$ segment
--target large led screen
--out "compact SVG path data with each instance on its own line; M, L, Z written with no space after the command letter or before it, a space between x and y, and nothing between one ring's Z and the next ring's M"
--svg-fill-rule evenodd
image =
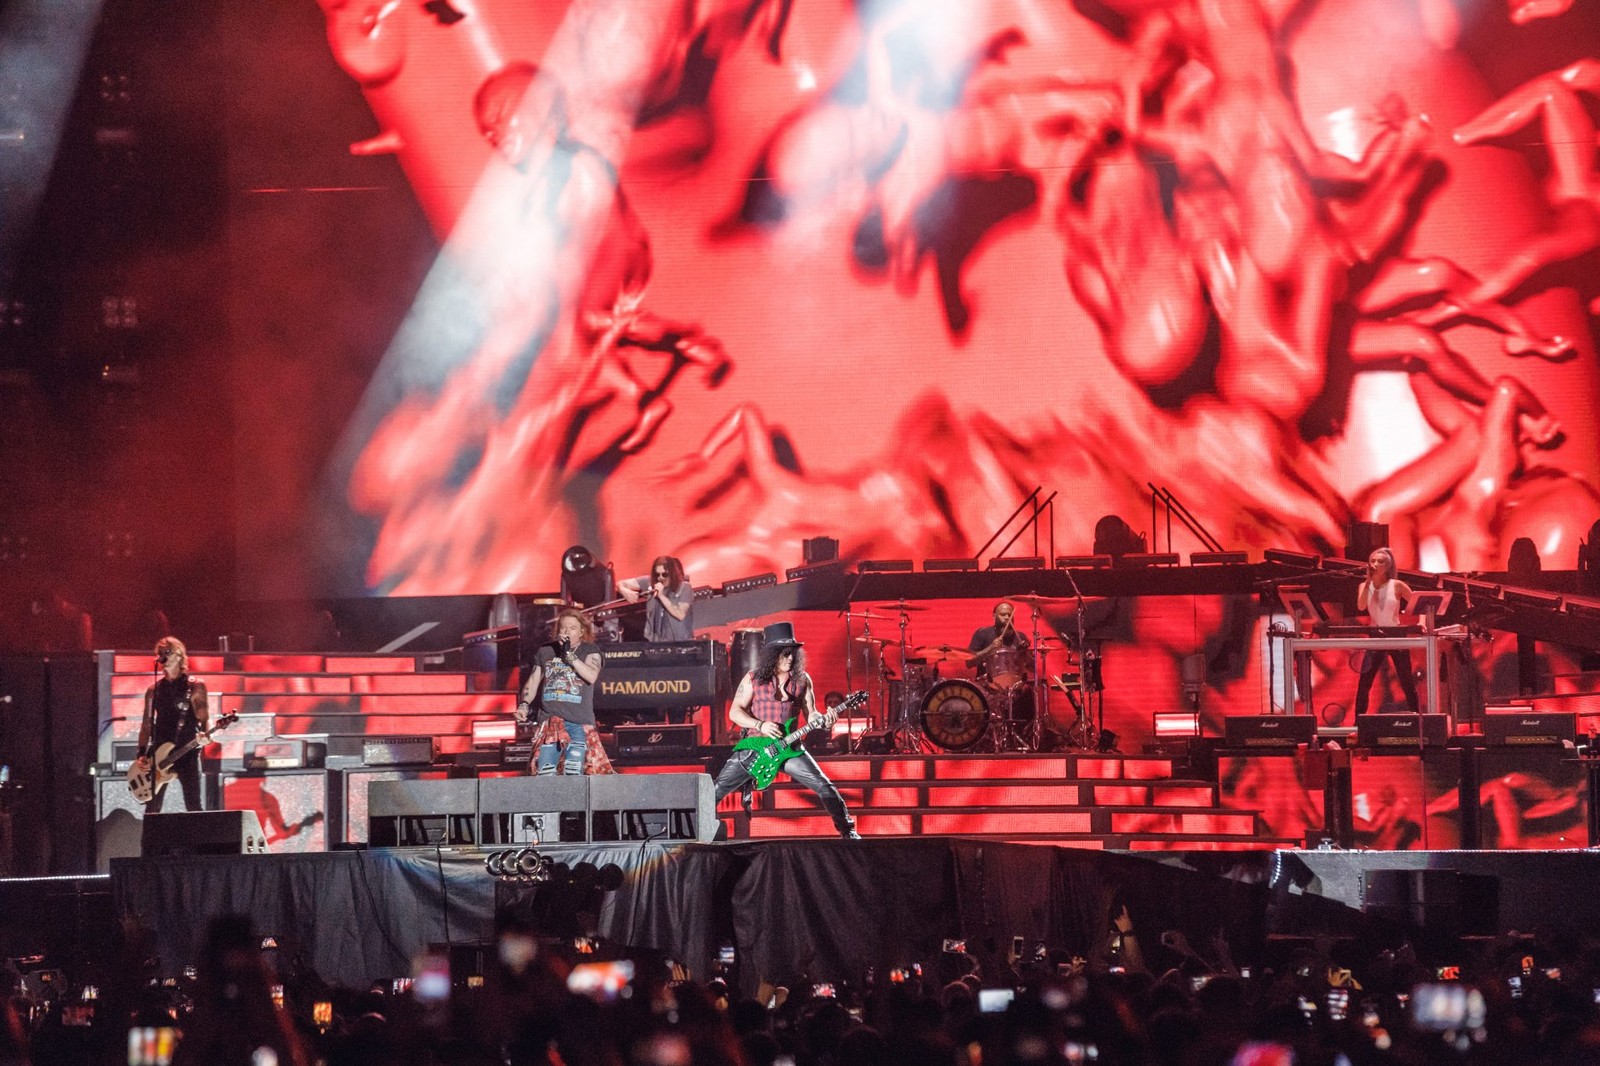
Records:
M234 13L235 92L230 100L234 330L241 398L241 560L247 591L269 595L489 593L553 588L562 551L579 542L631 573L662 552L679 556L702 584L797 564L804 537L837 536L849 557L947 557L975 552L1034 486L1059 493L1053 528L1059 551L1088 551L1104 515L1146 526L1149 482L1169 487L1227 547L1340 547L1352 520L1388 522L1401 564L1464 571L1502 568L1512 540L1531 536L1549 568L1566 568L1597 516L1596 371L1588 317L1599 223L1593 106L1600 83L1600 16L1560 0L336 0L298 0Z

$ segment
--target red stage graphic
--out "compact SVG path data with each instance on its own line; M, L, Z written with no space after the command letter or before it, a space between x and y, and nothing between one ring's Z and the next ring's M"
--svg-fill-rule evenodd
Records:
M326 465L322 588L397 595L550 589L561 551L580 541L627 572L668 551L704 582L795 565L803 537L836 535L848 557L940 557L973 552L1033 485L1062 492L1055 533L1062 551L1086 551L1101 516L1146 514L1145 481L1168 484L1229 548L1341 546L1349 519L1388 521L1402 566L1498 569L1513 538L1531 535L1550 567L1571 565L1578 538L1599 515L1594 358L1581 271L1599 240L1591 99L1600 26L1593 11L1424 0L1099 0L1074 4L969 0L930 7L907 0L597 0L415 4L322 0L326 39L282 31L292 51L254 62L287 94L297 73L337 61L345 92L361 91L369 114L341 172L351 188L383 184L397 160L439 252L392 338L344 323L346 337L320 338L316 306L243 313L245 358L282 349L274 322L329 358L381 365L335 456L273 435L326 443L351 367L330 362L324 391L295 377L294 400L272 397L291 372L263 360L244 375L261 403L243 420L265 463ZM241 210L241 240L280 249L295 229L351 258L315 264L341 292L343 271L419 245L396 218L363 235L346 208L258 197ZM246 552L293 554L266 505ZM276 146L256 143L253 174L284 175ZM310 152L343 152L310 121L296 132ZM285 469L277 498L308 475Z

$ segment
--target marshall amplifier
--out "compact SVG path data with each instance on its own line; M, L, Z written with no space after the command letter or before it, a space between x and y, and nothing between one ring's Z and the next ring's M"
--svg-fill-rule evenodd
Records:
M615 728L615 751L618 756L626 758L659 756L677 758L695 756L698 746L698 729L694 724L662 725L620 725Z
M1311 743L1316 734L1316 719L1308 715L1230 715L1225 718L1224 748L1291 749Z
M1441 747L1447 745L1449 730L1449 716L1444 714L1372 714L1359 715L1356 720L1358 745L1365 748L1390 749L1415 749L1420 746Z
M430 765L434 758L434 738L430 736L413 736L363 737L361 761L366 766Z
M694 707L718 703L718 679L726 672L724 649L720 643L710 640L680 642L624 643L602 645L603 666L595 695L595 708L602 711L635 711L671 707Z
M1487 746L1556 746L1576 744L1576 714L1572 712L1546 712L1523 710L1515 713L1496 711L1485 714L1483 720L1484 739Z

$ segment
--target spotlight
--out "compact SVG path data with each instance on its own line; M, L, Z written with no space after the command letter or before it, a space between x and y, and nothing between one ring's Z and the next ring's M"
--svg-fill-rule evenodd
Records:
M1112 731L1104 728L1099 735L1097 747L1098 752L1104 754L1118 753L1118 744L1119 736Z
M551 863L549 859L539 854L535 848L527 847L518 852L514 864L515 871L524 878L536 882L548 882L551 876Z
M587 607L591 607L607 601L613 594L613 583L610 568L599 564L590 550L581 545L575 545L564 551L561 562L561 593L564 600Z
M551 881L553 865L550 859L542 855L533 847L492 852L485 858L485 872L498 879L539 883Z

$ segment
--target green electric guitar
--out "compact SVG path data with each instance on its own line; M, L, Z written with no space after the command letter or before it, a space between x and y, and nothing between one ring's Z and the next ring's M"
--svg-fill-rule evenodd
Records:
M766 789L788 760L800 754L799 742L807 734L816 729L830 727L841 714L848 714L865 703L867 699L866 691L858 691L848 696L841 704L822 715L813 717L807 725L795 728L796 719L790 719L784 726L792 730L781 738L754 736L740 740L734 746L735 752L748 750L756 753L748 768L758 790Z

